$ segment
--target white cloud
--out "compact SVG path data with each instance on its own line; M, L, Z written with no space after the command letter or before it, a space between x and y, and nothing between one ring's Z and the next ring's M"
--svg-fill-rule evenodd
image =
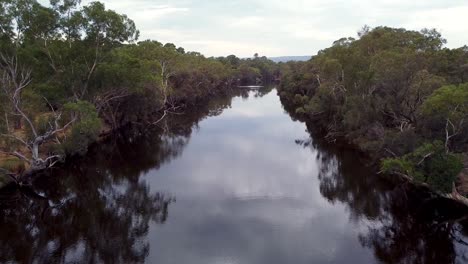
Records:
M227 25L236 28L246 29L257 28L263 26L266 20L262 17L256 16L250 16L246 17L234 18L232 22Z
M158 6L156 7L149 8L147 9L143 9L136 14L140 17L141 15L141 19L159 19L172 14L179 13L188 12L189 8L172 7L168 6Z
M430 24L435 28L439 30L448 41L448 46L455 47L463 46L468 44L468 40L466 36L468 35L468 30L465 25L468 25L468 4L467 6L446 8L434 10L429 10L415 13L406 24L407 27L414 28L420 28L429 27L424 23L430 20Z

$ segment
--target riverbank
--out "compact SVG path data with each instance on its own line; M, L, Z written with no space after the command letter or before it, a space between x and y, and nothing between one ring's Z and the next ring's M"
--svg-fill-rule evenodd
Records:
M339 145L357 152L357 154L364 162L368 164L376 174L384 174L381 170L382 162L386 156L386 154L382 152L372 151L369 150L368 146L360 145L360 142L350 138L351 135L337 131L330 131L330 120L326 119L323 114L313 115L309 115L301 111L297 111L298 107L304 107L301 105L294 104L293 100L289 100L290 96L282 96L280 90L278 93L285 110L294 118L306 124L309 130L317 136L322 138L329 144ZM450 199L460 203L468 207L468 155L466 153L462 155L463 159L463 169L456 178L453 189L450 193L442 193L433 189L425 183L416 182L405 175L391 175L397 177L400 182L410 182L415 185L428 189L438 196Z
M100 117L103 124L98 136L94 141L87 141L85 146L80 146L84 149L88 150L89 148L107 141L108 139L120 134L124 131L131 130L135 133L145 133L149 130L159 129L163 130L168 129L167 119L171 119L171 116L180 116L206 109L210 106L212 101L216 101L222 98L231 97L248 92L244 89L239 89L235 86L231 86L223 89L208 89L209 92L203 95L200 94L195 96L188 101L180 100L175 103L160 110L152 115L146 115L144 119L137 119L114 126L106 123L104 117ZM43 170L35 171L30 171L28 164L16 157L0 153L0 168L4 168L0 172L0 189L9 185L30 185L34 177L44 172ZM87 151L85 152L76 153L65 155L63 161L45 170L53 169L61 166L70 158L74 159L78 157L87 155ZM53 149L57 149L61 147L61 141L48 143L44 148L44 152ZM70 132L69 130L64 132L61 138L66 138ZM41 156L45 157L44 153L39 152Z

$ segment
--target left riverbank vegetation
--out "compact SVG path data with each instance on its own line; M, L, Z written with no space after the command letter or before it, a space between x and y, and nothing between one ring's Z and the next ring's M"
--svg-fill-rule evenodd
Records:
M466 172L468 145L468 46L452 49L444 47L446 41L437 30L426 29L419 31L385 27L370 28L366 26L358 34L358 38L343 38L334 42L332 46L321 51L309 61L289 63L282 66L283 74L279 92L283 102L296 114L322 128L328 140L333 141L342 138L356 146L380 164L382 173L401 176L414 182L429 186L440 193L463 200L459 193L468 194L468 176Z
M232 88L240 85L265 84L278 80L279 72L275 63L257 54L252 58L241 59L233 55L220 58L208 58L197 52L186 52L184 48L168 43L164 44L154 40L139 41L139 32L134 22L126 16L107 9L104 4L95 1L83 6L79 0L51 0L49 5L43 5L34 0L6 0L0 2L0 172L0 186L9 181L24 185L35 172L49 168L63 161L67 156L85 153L89 145L105 134L128 125L158 125L168 114L181 113L188 107L203 103L210 97L228 92Z

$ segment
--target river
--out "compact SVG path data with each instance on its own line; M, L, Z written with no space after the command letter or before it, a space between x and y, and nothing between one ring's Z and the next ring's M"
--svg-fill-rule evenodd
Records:
M144 133L131 131L108 140L91 149L89 155L35 179L35 194L9 190L1 192L0 213L0 262L21 263L189 263L193 264L282 263L468 263L468 225L465 221L454 221L463 209L446 200L434 199L428 194L408 185L386 180L372 172L354 151L326 143L318 138L312 138L304 123L294 120L283 108L275 90L261 89L242 92L234 97L228 96L214 100L205 107L173 117L154 129Z

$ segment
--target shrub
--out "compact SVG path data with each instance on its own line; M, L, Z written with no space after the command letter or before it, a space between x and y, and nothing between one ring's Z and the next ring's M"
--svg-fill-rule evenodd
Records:
M387 173L394 174L403 174L409 176L417 182L426 183L434 189L443 193L447 193L451 192L453 184L457 176L463 168L463 165L460 157L452 153L447 153L442 142L438 141L434 141L436 142L424 144L413 152L402 157L385 159L382 162L382 170Z
M95 108L91 103L84 101L79 101L75 103L69 103L64 106L66 110L70 116L77 116L77 122L73 126L70 133L67 137L64 147L66 154L71 155L77 154L81 155L87 152L89 145L97 140L102 125Z

